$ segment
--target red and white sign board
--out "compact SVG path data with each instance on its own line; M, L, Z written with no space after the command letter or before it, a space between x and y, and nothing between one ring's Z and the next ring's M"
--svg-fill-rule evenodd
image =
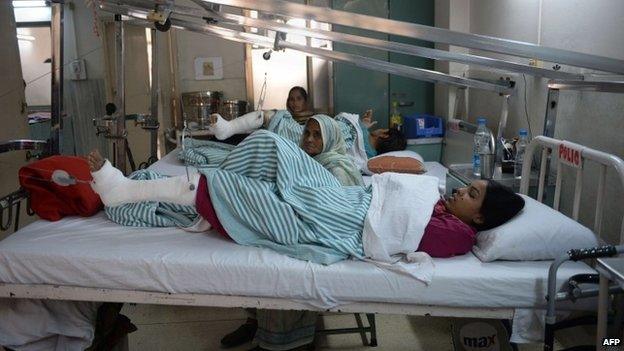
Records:
M558 151L558 155L561 162L572 167L577 168L582 168L583 163L582 160L582 148L574 144L569 143L564 141L559 146Z

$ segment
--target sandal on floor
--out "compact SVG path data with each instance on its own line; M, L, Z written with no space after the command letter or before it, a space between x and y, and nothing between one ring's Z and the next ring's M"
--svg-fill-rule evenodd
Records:
M234 331L224 336L221 340L221 346L224 348L230 348L238 346L252 341L255 335L257 328L257 323L246 322Z

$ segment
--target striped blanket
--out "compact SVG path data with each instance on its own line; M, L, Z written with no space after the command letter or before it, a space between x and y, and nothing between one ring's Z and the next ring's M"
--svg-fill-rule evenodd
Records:
M269 131L259 130L239 144L219 167L202 171L207 176L211 199L219 218L229 235L239 244L266 247L300 259L329 264L352 256L363 259L362 232L364 220L371 201L371 188L358 186L342 187L334 176L306 154L295 144Z
M371 201L371 188L358 186L342 187L334 176L306 154L294 143L266 130L258 130L232 150L218 167L204 168L200 170L207 178L210 189L211 201L220 220L229 235L239 244L270 248L274 250L299 259L328 264L345 259L349 256L363 258L362 231L365 217ZM189 226L197 218L196 209L177 205L150 202L146 203L131 204L105 209L111 220L124 225L139 226ZM148 171L133 173L132 179L151 179L159 175Z

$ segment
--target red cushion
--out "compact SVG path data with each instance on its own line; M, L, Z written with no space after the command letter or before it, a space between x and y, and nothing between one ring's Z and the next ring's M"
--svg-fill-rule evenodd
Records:
M377 173L392 172L403 173L421 174L426 171L422 163L417 159L410 157L387 156L383 155L372 158L368 161L367 166L371 173Z
M71 156L53 156L35 162L19 169L19 180L22 187L29 193L32 210L43 219L55 221L69 215L92 216L104 207L99 197L92 189L89 183L92 179L87 161L83 158ZM76 185L62 186L51 181L52 173L56 170L64 170L77 180Z

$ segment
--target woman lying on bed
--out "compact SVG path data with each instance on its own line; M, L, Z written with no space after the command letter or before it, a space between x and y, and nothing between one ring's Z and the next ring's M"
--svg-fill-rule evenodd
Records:
M373 187L352 186L344 187L325 169L310 158L319 148L309 137L317 134L309 121L300 147L270 132L257 131L236 147L218 169L208 171L198 179L192 179L192 189L184 176L150 181L130 181L95 153L88 156L94 179L93 187L108 207L127 202L153 200L192 205L216 230L240 244L267 247L294 257L324 263L331 263L351 255L363 259L367 254L361 233L368 231L374 238L374 220L365 221L365 217L372 207L380 208L374 197L383 198L382 183L373 181ZM433 256L444 257L465 253L471 249L477 228L488 228L501 224L515 215L523 206L522 198L494 182L477 181L468 188L461 189L448 201L436 201L422 239L406 251L422 250ZM277 311L259 310L257 316L253 316L239 329L224 339L229 346L248 341L255 335L258 324L262 331L257 337L261 347L272 349L276 344L281 350L310 343L313 339L316 316L315 312ZM386 202L402 201L395 196L385 197ZM431 184L430 188L437 198L437 184ZM289 333L296 327L299 333ZM285 335L294 336L284 341Z
M127 179L107 162L103 162L96 152L88 156L94 180L92 186L107 206L146 201L170 202L185 205L195 205L197 212L215 228L220 229L239 244L267 247L297 258L327 264L351 257L366 258L365 240L383 235L377 226L393 218L406 220L401 210L409 211L409 208L429 208L429 213L409 213L409 217L424 216L425 222L422 228L410 221L402 230L421 230L415 234L423 240L394 243L399 245L390 255L420 250L438 258L467 253L470 249L477 230L488 229L506 222L522 209L524 200L509 189L491 181L475 181L469 187L461 189L448 201L438 200L436 178L425 176L411 176L389 173L373 177L372 187L342 186L335 177L294 144L268 131L260 130L253 134L236 147L218 168L206 170L189 182L185 176L143 181ZM400 194L410 195L415 184L426 185L412 198L397 198ZM393 212L377 213L382 208ZM402 247L408 243L413 247Z

